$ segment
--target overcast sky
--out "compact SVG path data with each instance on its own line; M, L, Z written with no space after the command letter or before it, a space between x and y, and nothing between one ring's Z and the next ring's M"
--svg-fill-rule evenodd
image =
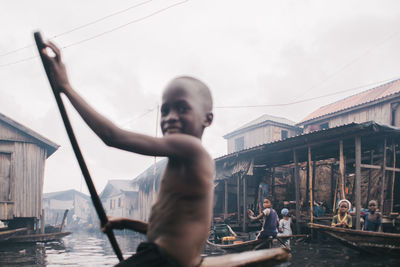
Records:
M212 89L215 106L215 121L203 136L203 143L214 158L226 154L226 142L223 135L264 114L283 117L297 122L319 107L393 79L400 78L400 1L335 1L199 0L185 1L157 0L105 1L101 0L37 1L12 1L0 0L0 112L62 146L46 162L44 192L72 189L87 191L40 61L33 43L33 31L40 29L46 38L55 37L53 41L63 48L63 56L73 85L95 108L122 127L151 135L156 135L156 108L159 103L164 86L173 78L180 75L191 75L203 80ZM108 179L133 179L152 164L154 159L106 147L90 130L67 103L67 108L80 146L99 192L103 189ZM247 106L291 103L337 92L341 93L292 105L237 108L221 108L225 106Z

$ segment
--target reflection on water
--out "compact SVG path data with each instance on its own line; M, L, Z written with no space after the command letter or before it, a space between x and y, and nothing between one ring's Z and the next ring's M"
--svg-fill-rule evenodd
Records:
M103 267L115 265L118 261L111 248L108 241L104 235L100 233L75 233L71 235L63 238L61 242L46 243L46 244L39 243L35 245L16 245L4 247L0 247L0 267L31 266L35 267L44 266L48 267L53 266L90 266ZM343 267L348 266L400 266L400 259L396 259L385 257L374 257L367 255L362 255L355 251L347 248L333 241L323 239L314 243L300 242L297 244L292 243L292 257L290 261L282 264L278 267L297 266L307 266L311 267L322 266L324 267L337 266ZM140 242L144 240L143 235L130 234L122 235L116 234L117 239L125 259L133 254Z
M91 266L102 267L115 265L118 261L106 237L101 233L84 233L75 233L69 236L63 238L61 242L42 243L32 244L21 244L4 247L0 247L0 267L15 266L45 266L49 267L54 266ZM116 238L125 258L133 254L140 242L144 240L142 236L134 234L121 235L117 234Z

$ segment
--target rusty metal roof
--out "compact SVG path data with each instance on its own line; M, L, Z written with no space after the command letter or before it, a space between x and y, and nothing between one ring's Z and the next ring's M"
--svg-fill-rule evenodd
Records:
M321 107L315 111L310 114L297 124L303 124L308 121L322 117L328 115L332 115L340 111L356 107L364 104L384 101L391 96L400 93L400 79L392 81L370 89L352 96L346 98L335 102L325 106Z

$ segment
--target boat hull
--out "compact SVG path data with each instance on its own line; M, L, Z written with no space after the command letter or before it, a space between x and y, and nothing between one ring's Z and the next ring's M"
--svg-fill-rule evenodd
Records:
M341 228L333 227L322 225L310 223L309 227L329 236L339 241L349 247L365 252L372 254L380 255L387 254L399 256L400 252L400 234L373 232L356 230Z

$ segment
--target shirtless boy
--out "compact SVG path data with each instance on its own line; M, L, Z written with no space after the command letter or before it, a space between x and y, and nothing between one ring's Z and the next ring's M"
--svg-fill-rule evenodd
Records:
M147 233L147 241L140 244L136 254L125 261L121 262L118 266L197 266L201 261L200 254L208 237L212 217L213 199L213 181L215 169L214 162L201 143L201 139L204 129L211 124L213 119L211 94L207 86L197 79L190 77L177 77L169 83L163 93L161 111L161 127L163 134L163 138L158 138L123 130L93 109L70 85L64 65L61 59L60 51L53 43L49 42L45 45L55 53L55 57L49 56L44 48L45 58L51 67L52 81L56 88L67 96L74 107L92 130L109 146L149 156L168 157L168 162L162 178L157 202L152 207L149 223L128 219L114 219L109 221L103 230L128 228L143 233Z
M378 205L376 200L370 200L368 204L368 212L367 212L363 214L362 215L364 221L364 225L363 229L366 231L373 231L378 232L376 231L381 231L382 225L381 219L381 215L378 211L377 213L376 210Z

